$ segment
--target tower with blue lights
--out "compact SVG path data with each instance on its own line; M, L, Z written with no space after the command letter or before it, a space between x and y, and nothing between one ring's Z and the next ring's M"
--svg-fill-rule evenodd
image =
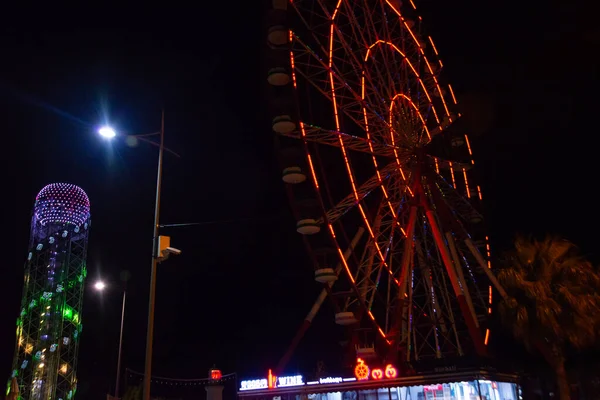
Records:
M37 195L32 216L30 240L24 271L24 286L21 306L17 320L16 345L11 379L16 377L19 387L19 395L22 400L70 400L74 398L77 386L77 370L78 346L82 330L81 312L86 270L86 258L90 218L90 204L88 196L80 187L65 183L56 183L45 186Z

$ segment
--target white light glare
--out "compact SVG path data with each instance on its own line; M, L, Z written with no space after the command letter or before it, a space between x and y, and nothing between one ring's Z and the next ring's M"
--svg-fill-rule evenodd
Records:
M99 291L100 291L104 290L106 286L104 282L100 281L99 281L94 284L94 288Z
M116 134L115 130L110 127L106 126L104 126L98 130L98 132L101 136L105 138L110 139L114 138L116 135Z

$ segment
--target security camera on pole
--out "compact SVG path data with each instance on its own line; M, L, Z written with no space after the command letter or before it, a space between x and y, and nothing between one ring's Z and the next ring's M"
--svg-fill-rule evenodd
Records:
M183 252L181 250L170 246L170 237L162 235L158 237L157 255L156 253L157 262L161 262L167 259L171 254L175 255L179 255Z

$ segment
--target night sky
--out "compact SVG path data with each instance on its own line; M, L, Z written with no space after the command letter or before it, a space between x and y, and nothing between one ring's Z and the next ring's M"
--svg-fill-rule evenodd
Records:
M96 128L107 120L128 133L147 133L159 130L161 106L166 108L166 145L183 157L166 154L161 223L207 222L202 225L163 230L184 254L161 265L158 274L154 374L175 377L203 377L215 362L225 373L237 371L241 376L259 376L276 364L319 291L285 196L266 108L265 32L263 3L240 1L153 6L98 3L72 8L55 4L3 11L0 33L0 96L4 134L5 197L12 196L15 202L2 208L11 224L4 229L4 290L0 291L0 376L9 377L14 343L14 321L18 314L31 211L36 193L49 182L69 182L81 186L92 200L92 224L88 260L88 289L84 301L84 329L80 351L79 384L87 399L99 399L114 383L120 309L119 272L131 271L125 330L124 367L143 370L157 150L142 143L134 149L121 142L107 143L95 134ZM417 1L446 67L445 78L451 82L462 106L480 172L490 234L495 254L508 246L516 232L558 233L576 242L593 261L599 261L594 226L599 216L596 197L597 123L598 62L594 57L600 41L600 32L589 11L572 2L535 2ZM318 359L328 359L328 348L335 346L331 311L325 308L290 364L290 372L312 370ZM95 278L105 279L111 287L100 297L90 289Z

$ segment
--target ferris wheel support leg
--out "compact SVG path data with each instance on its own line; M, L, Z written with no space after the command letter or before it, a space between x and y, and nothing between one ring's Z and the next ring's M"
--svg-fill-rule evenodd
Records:
M459 261L458 254L455 243L454 238L451 232L446 232L446 237L450 250L450 252L456 268L457 276L460 282L462 287L465 288L464 293L467 303L472 314L475 320L475 324L479 327L479 323L476 317L476 313L473 304L471 296L468 290L463 271L461 267L461 263Z
M288 349L284 355L280 360L274 373L276 377L281 373L289 361L304 335L311 325L312 321L318 312L335 282L328 282L325 287L320 293L308 314L306 316L300 328L294 337ZM347 261L366 230L362 227L359 227L350 245L343 254L345 260ZM335 272L338 277L343 267L341 261L336 267Z
M472 315L465 297L462 291L448 250L434 214L428 204L424 204L426 216L430 224L435 241L440 253L447 272L449 277L461 311L465 320L470 336L474 343L475 349L478 355L484 356L488 353L481 333L475 322L474 316Z
M400 272L398 279L399 284L398 299L398 313L396 316L397 319L394 325L394 329L397 329L397 334L395 339L398 346L404 341L404 334L406 333L406 344L408 350L410 343L410 330L404 325L404 321L409 321L408 314L410 301L407 301L408 296L407 292L409 287L408 282L409 269L411 264L413 253L413 240L418 208L416 205L411 205L409 213L409 217L406 230L406 238L404 244ZM404 331L406 327L406 332Z
M470 238L465 239L465 243L473 255L476 259L482 269L486 274L488 278L492 284L496 289L502 298L506 300L509 296L500 284L495 276L491 270L487 265L483 257L479 251L475 246Z
M417 206L413 205L410 209L408 222L406 232L406 240L404 244L403 254L400 274L398 278L400 283L399 300L403 301L406 297L407 285L408 279L407 279L410 263L412 258L413 242L414 231L416 223L417 210Z

